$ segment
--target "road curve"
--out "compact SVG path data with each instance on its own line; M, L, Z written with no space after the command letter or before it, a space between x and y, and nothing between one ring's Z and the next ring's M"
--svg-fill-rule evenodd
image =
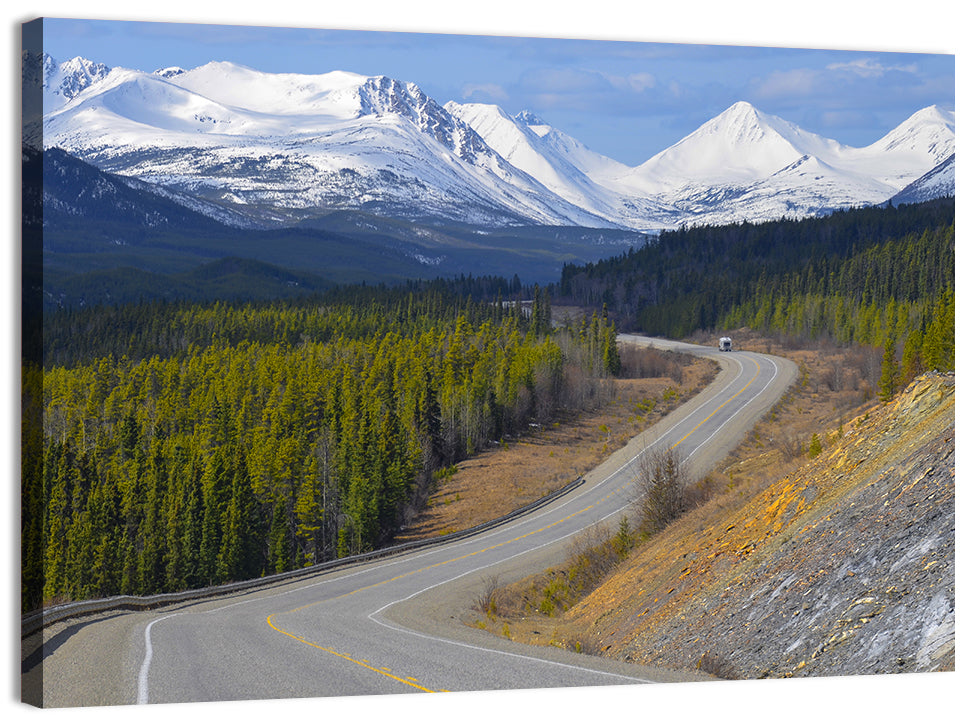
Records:
M449 543L230 596L140 613L116 612L98 620L52 629L36 672L43 674L44 706L63 706L162 703L581 686L687 680L691 677L545 647L515 644L468 625L462 619L489 576L508 582L563 560L569 539L595 523L617 524L633 499L635 458L649 446L675 446L695 477L705 473L739 443L761 415L777 401L796 377L796 366L784 359L748 352L721 353L715 349L635 336L620 336L620 342L650 344L655 347L711 357L719 363L722 371L699 395L636 438L585 477L584 485L534 512L483 533Z

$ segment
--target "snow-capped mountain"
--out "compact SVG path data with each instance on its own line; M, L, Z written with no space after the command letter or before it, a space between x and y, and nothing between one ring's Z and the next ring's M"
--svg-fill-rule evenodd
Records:
M889 185L900 189L922 176L919 168L926 167L928 172L940 164L955 153L955 113L944 111L933 105L917 112L877 142L855 153L861 166L870 170L876 178Z
M806 155L821 157L838 152L840 147L836 142L807 132L777 117L764 114L746 102L738 102L675 144L634 169L624 181L637 188L657 194L663 194L691 186L735 185L759 181L785 168Z
M677 226L803 216L886 201L954 154L954 113L926 107L869 147L852 148L819 136L741 101L638 167L630 167L599 154L527 112L513 117L494 105L438 103L415 85L383 76L370 77L339 71L319 75L271 74L219 61L190 70L169 67L152 73L98 65L79 58L60 65L44 57L43 147L59 147L106 171L136 178L240 212L257 225L287 224L345 208L405 219L501 226L526 224L655 230Z
M242 207L262 223L283 222L337 209L353 208L411 219L431 217L481 224L536 223L552 225L611 225L605 219L568 203L513 166L484 143L477 133L411 84L384 77L368 77L339 71L322 75L270 75L228 63L211 63L190 71L169 68L154 74L117 68L43 116L44 147L58 146L106 171L133 176L213 201Z
M44 80L44 106L45 112L63 106L85 89L106 77L111 70L106 65L78 57L58 65L49 55L44 54L42 61Z
M955 154L951 154L948 158L932 170L908 185L899 193L889 200L894 204L922 202L933 198L954 196L955 190Z
M514 166L537 180L549 190L574 205L626 227L639 227L639 220L644 218L647 229L675 226L672 210L641 195L628 194L615 185L607 188L599 179L622 176L630 171L630 167L590 150L578 141L550 126L533 114L524 112L511 117L496 105L476 104L458 104L450 101L445 106L453 115L462 119L480 135L488 145Z
M79 58L60 64L56 63L48 54L29 51L24 51L22 59L23 92L22 97L22 114L24 126L24 143L39 150L42 144L41 123L43 114L63 105L82 90L105 76L109 70L107 66Z
M921 110L877 142L865 148L853 148L809 132L776 116L765 114L745 102L738 102L669 148L617 179L619 185L635 189L673 207L691 223L708 224L810 216L830 209L881 203L954 153L954 115L932 107Z

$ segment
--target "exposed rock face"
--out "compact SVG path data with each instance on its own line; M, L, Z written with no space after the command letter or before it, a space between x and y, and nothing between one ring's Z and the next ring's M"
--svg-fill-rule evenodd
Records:
M641 548L630 571L611 580L569 613L568 622L600 653L651 665L702 669L724 677L822 676L954 670L954 375L927 374L913 383L897 400L846 426L836 444L794 475L782 479L748 501L737 513L730 511L705 515L701 529L680 525Z

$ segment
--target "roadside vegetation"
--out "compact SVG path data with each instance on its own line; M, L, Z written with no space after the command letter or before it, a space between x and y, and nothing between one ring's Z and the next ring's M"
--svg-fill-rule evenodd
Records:
M661 537L661 533L678 521L699 529L704 520L738 510L752 498L817 457L835 451L844 440L844 429L853 418L859 419L881 403L879 389L882 349L869 347L782 338L744 329L732 333L738 349L770 353L791 358L801 370L796 383L726 459L703 478L686 478L672 452L662 448L638 459L636 474L638 497L615 529L591 528L570 544L563 563L514 582L493 585L486 593L486 606L476 605L476 625L505 637L529 643L558 645L584 653L602 653L591 640L571 625L567 613L607 581L632 568L624 563L633 553ZM711 654L705 658L705 671L722 678L735 677L723 658ZM717 334L706 331L688 338L692 342L711 344Z
M711 381L719 368L710 360L631 345L620 348L621 370L618 376L604 379L596 406L562 414L549 424L538 424L519 436L509 437L448 469L436 485L424 508L396 538L407 541L447 534L500 517L510 509L518 508L560 488L596 467L612 453L694 395ZM572 309L553 309L560 323L579 315Z

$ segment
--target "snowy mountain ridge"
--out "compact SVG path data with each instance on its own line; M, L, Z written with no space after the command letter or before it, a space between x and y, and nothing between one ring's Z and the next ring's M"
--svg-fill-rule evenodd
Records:
M165 68L152 73L105 66L80 58L59 64L43 56L43 147L58 147L106 171L132 177L241 212L256 226L287 224L345 208L407 219L503 226L527 224L649 229L819 214L838 208L885 202L954 154L954 113L931 107L922 110L867 148L849 148L740 101L640 166L630 167L595 152L528 112L511 116L495 105L438 103L413 83L338 71L317 75L266 73L226 62L212 62L194 69Z

